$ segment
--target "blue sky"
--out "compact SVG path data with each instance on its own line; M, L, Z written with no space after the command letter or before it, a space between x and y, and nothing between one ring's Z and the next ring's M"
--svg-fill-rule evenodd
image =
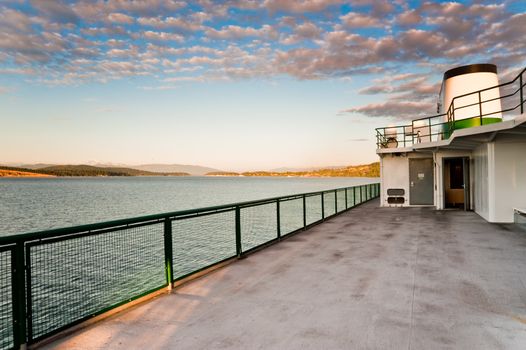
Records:
M243 170L357 164L375 161L374 128L404 122L434 112L442 74L446 70L462 64L489 62L498 64L501 81L508 79L525 65L526 6L521 1L487 2L346 1L332 0L201 1L119 0L97 1L4 1L0 6L0 163L176 163L205 165L227 170Z

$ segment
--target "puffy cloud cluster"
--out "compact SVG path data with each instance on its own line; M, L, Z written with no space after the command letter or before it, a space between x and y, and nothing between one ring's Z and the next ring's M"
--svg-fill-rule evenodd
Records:
M86 81L105 81L133 76L149 76L165 88L185 82L271 77L284 75L299 79L327 79L348 77L359 74L384 74L390 78L372 80L373 85L360 90L362 94L381 94L385 102L350 108L346 111L374 117L389 115L397 118L405 115L409 107L423 108L431 105L438 88L425 78L430 73L436 73L455 65L483 61L495 62L504 70L509 71L524 63L526 24L526 13L505 4L438 2L424 2L413 7L402 1L343 0L229 0L223 1L201 0L196 1L168 0L79 0L75 2L52 0L36 0L21 5L16 1L0 4L0 72L24 76L36 83L59 84L81 84ZM420 73L405 76L399 72L410 71L415 65ZM418 101L418 106L411 104L407 100Z

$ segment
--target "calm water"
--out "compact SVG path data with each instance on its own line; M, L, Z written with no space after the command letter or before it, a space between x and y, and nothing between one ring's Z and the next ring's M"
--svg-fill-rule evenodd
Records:
M52 228L84 224L130 217L244 201L293 194L351 186L379 181L375 178L314 178L238 177L137 177L85 178L26 178L0 179L0 236Z

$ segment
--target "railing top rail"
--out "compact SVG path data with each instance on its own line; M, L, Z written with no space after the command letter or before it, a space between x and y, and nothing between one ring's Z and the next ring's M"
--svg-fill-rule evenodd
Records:
M411 125L416 121L424 120L428 120L433 118L437 118L441 117L446 116L446 113L441 113L443 114L437 114L432 116L419 118L415 119L412 120L412 124Z
M471 92L461 95L455 96L452 100L452 104L455 99L462 98L467 96L484 92L490 90L498 88L512 84L526 71L525 67L513 80L497 85L482 89Z
M381 130L390 129L403 128L408 127L412 127L415 121L428 120L435 118L443 117L447 115L446 113L442 113L444 114L439 114L427 117L417 118L418 119L413 119L410 124L406 124L400 125L381 127L375 128L375 131L381 135L384 135L380 133ZM435 124L438 125L440 124Z
M267 204L281 200L286 200L298 198L305 196L312 196L365 185L378 184L376 183L365 184L345 187L340 187L326 190L302 193L241 202L232 203L221 205L176 211L135 217L74 226L36 231L0 237L0 245L8 245L22 242L63 236L85 232L95 231L115 227L120 227L133 224L142 223L155 223L167 219L192 215L210 213L217 211L230 209L234 211L236 207L244 207Z
M377 135L377 137L381 136L385 136L385 130L392 128L394 129L409 126L413 126L415 121L430 120L436 118L447 116L449 121L442 123L444 124L450 122L449 117L451 113L454 122L454 112L455 110L476 105L483 103L505 98L510 97L518 93L522 89L522 85L516 90L512 93L502 96L488 100L480 101L480 102L465 106L455 107L455 100L468 96L480 94L487 91L503 87L514 83L521 78L526 71L526 66L515 77L515 78L510 81L486 88L478 90L473 91L468 93L456 96L452 99L450 104L447 109L447 113L438 114L433 116L427 117L418 118L411 121L411 124L395 126L391 126L375 128ZM505 110L500 111L504 112Z

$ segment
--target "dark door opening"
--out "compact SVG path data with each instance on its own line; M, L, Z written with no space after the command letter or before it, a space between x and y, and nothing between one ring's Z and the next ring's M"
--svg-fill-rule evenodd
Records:
M444 188L445 208L455 208L467 210L469 209L469 157L459 157L457 158L450 158L444 159L444 177L443 175L444 183Z

